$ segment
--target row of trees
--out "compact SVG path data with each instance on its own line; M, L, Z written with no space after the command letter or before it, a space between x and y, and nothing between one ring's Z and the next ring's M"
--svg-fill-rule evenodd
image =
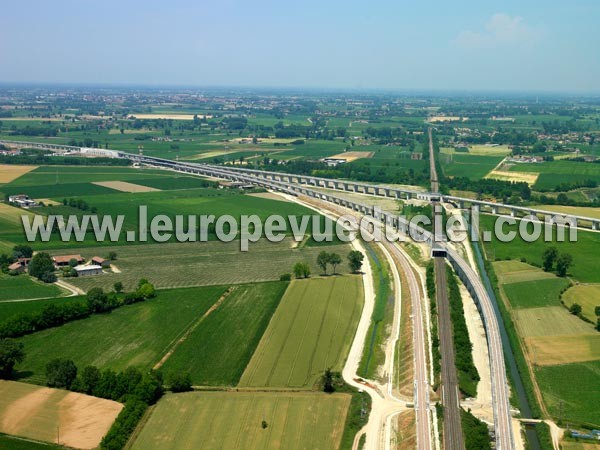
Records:
M336 274L337 266L342 263L342 259L340 255L332 252L322 251L317 257L317 264L322 270L325 275L327 275L328 266L331 265L333 270L333 274ZM352 273L356 273L359 272L363 264L364 256L361 251L351 250L347 256L348 264ZM293 268L293 273L296 278L308 278L311 274L311 269L309 264L305 262L297 262ZM288 281L292 277L288 274L284 274L279 278L283 281Z
M569 268L573 262L573 258L571 254L567 253L559 253L557 247L548 247L544 252L542 258L542 266L543 270L547 272L552 271L555 266L556 270L556 274L561 277L566 277Z
M94 366L87 366L80 372L72 360L58 358L50 361L46 366L46 383L49 387L62 388L95 396L125 403L125 407L120 413L101 443L100 448L106 450L121 450L126 444L148 407L156 403L164 394L163 377L161 373L156 371L144 372L134 367L130 367L118 373L110 369L101 370Z
M0 338L12 338L21 336L45 329L61 325L70 321L84 318L90 315L109 311L122 306L146 300L155 296L155 288L147 279L141 279L136 290L123 294L116 292L105 293L101 288L92 288L87 294L85 301L67 302L59 304L49 304L40 311L17 314L0 323ZM122 292L122 285L117 282L114 287Z

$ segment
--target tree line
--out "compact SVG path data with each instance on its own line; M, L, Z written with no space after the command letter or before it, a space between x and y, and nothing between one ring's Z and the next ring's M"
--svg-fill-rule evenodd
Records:
M122 294L122 283L115 283L115 292L106 293L100 288L93 288L88 291L85 301L68 302L60 304L51 304L44 307L41 311L17 314L0 323L0 338L15 338L53 327L59 326L71 321L88 317L93 314L104 313L123 306L147 300L155 296L155 288L147 279L141 279L135 291Z
M327 275L328 267L331 266L335 276L338 265L342 263L342 257L337 253L322 251L318 254L316 261L318 267L323 271L323 275ZM363 265L364 255L361 251L353 250L348 253L347 257L348 265L352 273L358 273ZM311 269L309 264L305 262L297 262L293 267L292 271L296 279L305 278L309 278L311 274ZM291 274L283 274L279 277L281 281L289 281L291 278Z

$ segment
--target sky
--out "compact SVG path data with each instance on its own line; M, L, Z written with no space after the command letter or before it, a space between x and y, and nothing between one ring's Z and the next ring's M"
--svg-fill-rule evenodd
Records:
M219 86L418 90L433 91L506 91L600 92L600 2L596 0L486 0L452 2L447 0L305 0L301 1L279 0L143 0L21 0L4 3L0 12L0 83L66 83L166 86Z

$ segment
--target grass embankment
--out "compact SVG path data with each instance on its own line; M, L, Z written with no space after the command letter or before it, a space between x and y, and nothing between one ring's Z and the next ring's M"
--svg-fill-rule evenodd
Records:
M363 354L357 373L364 378L373 379L378 375L377 370L385 361L385 352L384 343L390 334L390 327L393 320L395 302L391 283L389 267L384 255L382 251L374 245L366 244L367 253L373 272L373 280L376 296L374 308Z
M504 301L499 289L499 282L493 266L486 258L484 264L491 285L497 300L497 304L502 317L505 329L510 343L510 347L519 373L533 418L541 418L541 411L537 397L535 393L535 388L519 338L515 325ZM511 402L516 403L518 408L519 402L517 395L511 395Z
M472 351L473 346L469 336L465 318L462 300L457 279L451 268L447 266L447 283L450 307L450 313L453 330L453 340L455 352L455 361L459 383L460 390L468 397L475 397L477 394L477 384L480 378L477 369L474 364Z
M396 367L395 382L399 393L410 398L414 395L414 362L413 353L414 349L411 294L408 288L408 280L405 272L400 269L401 297L400 334L396 349Z
M352 398L348 410L344 426L344 430L339 448L339 450L352 450L354 439L356 435L368 421L371 408L371 397L365 392L359 392L351 389Z

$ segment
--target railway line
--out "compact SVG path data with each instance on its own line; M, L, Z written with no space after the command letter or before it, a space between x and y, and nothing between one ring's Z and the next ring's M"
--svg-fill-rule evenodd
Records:
M441 359L441 375L443 414L443 441L445 450L465 450L465 445L462 430L461 419L459 386L455 358L455 352L448 294L445 255L443 251L432 252L434 259L434 265L436 285L436 298ZM435 155L431 128L428 128L431 189L432 194L432 203L434 230L434 247L439 242L443 241L442 207L437 196L439 185L435 160Z

